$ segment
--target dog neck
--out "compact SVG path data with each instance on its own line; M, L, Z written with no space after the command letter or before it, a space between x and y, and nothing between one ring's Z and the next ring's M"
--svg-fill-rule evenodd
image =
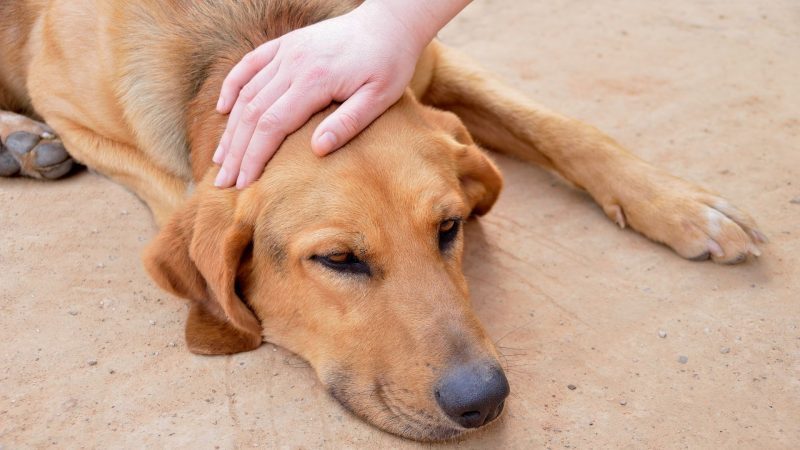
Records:
M212 158L227 124L228 115L219 114L215 109L222 83L224 79L224 71L214 70L211 75L207 78L193 100L188 104L186 112L186 125L192 171L192 176L195 182L199 182L213 165Z

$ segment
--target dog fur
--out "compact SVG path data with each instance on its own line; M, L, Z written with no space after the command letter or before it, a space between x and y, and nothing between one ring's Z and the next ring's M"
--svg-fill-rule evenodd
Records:
M434 382L452 362L478 359L497 363L497 351L471 310L467 285L461 270L462 234L446 252L436 245L440 224L489 212L503 185L499 171L478 145L551 169L590 194L617 225L631 228L687 257L734 264L759 253L757 244L766 241L750 217L719 196L648 165L595 128L544 109L437 41L427 47L406 95L345 148L320 160L309 149L311 131L333 107L319 114L286 140L259 180L243 192L212 187L217 168L210 161L227 119L214 110L222 80L233 65L259 44L297 28L347 12L360 2L268 0L214 1L176 0L6 0L0 4L0 110L0 125L13 130L17 112L43 120L56 131L73 158L133 190L150 208L161 230L144 255L145 267L161 287L192 302L185 333L189 349L199 354L226 354L256 349L265 339L288 348L308 360L331 392L345 407L381 428L413 439L436 440L461 435L465 430L441 413L432 395ZM350 253L369 265L369 275L340 274L320 265L319 256Z

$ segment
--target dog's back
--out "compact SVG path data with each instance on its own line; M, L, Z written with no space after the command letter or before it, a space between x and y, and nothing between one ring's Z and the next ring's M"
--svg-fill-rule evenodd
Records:
M133 145L148 153L148 157L187 181L192 177L187 133L188 109L210 77L224 77L228 70L249 51L262 43L296 29L345 12L356 6L360 1L245 0L241 1L143 0L137 2L92 0L6 0L0 3L0 109L31 113L47 104L50 97L60 97L57 113L83 124L104 124L113 140ZM69 91L93 91L97 94L91 105L69 101ZM44 82L37 82L36 71L63 73L63 85L53 86L51 76Z
M30 56L27 50L30 32L36 19L43 7L41 1L36 2L23 0L3 0L0 4L0 110L4 110L31 113L30 100L26 90L25 81L28 63Z

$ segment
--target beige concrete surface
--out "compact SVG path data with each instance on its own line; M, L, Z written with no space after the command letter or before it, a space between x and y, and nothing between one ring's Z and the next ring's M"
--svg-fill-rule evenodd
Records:
M457 441L460 448L798 448L800 444L800 205L790 201L800 196L800 5L796 0L522 1L478 0L441 34L444 41L463 49L540 103L598 126L647 159L685 177L715 188L754 216L771 239L760 260L734 267L688 262L632 232L618 230L585 195L565 187L548 174L505 158L497 158L507 177L507 188L493 213L467 227L467 268L476 310L505 355L512 393L503 418L485 430ZM202 357L189 354L182 339L186 305L156 288L141 267L138 254L155 232L149 213L133 195L101 177L86 173L52 184L19 179L0 181L0 448L148 447L153 448L414 448L420 445L383 433L348 414L326 394L304 361L268 343L255 352L227 357Z

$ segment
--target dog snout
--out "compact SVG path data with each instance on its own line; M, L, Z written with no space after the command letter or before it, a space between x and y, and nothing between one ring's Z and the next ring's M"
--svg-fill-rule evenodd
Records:
M499 416L503 409L504 402L510 391L507 379L502 369L494 363L485 361L477 361L458 365L449 369L439 381L435 392L437 401L442 410L455 422L466 428L475 428L485 425Z

